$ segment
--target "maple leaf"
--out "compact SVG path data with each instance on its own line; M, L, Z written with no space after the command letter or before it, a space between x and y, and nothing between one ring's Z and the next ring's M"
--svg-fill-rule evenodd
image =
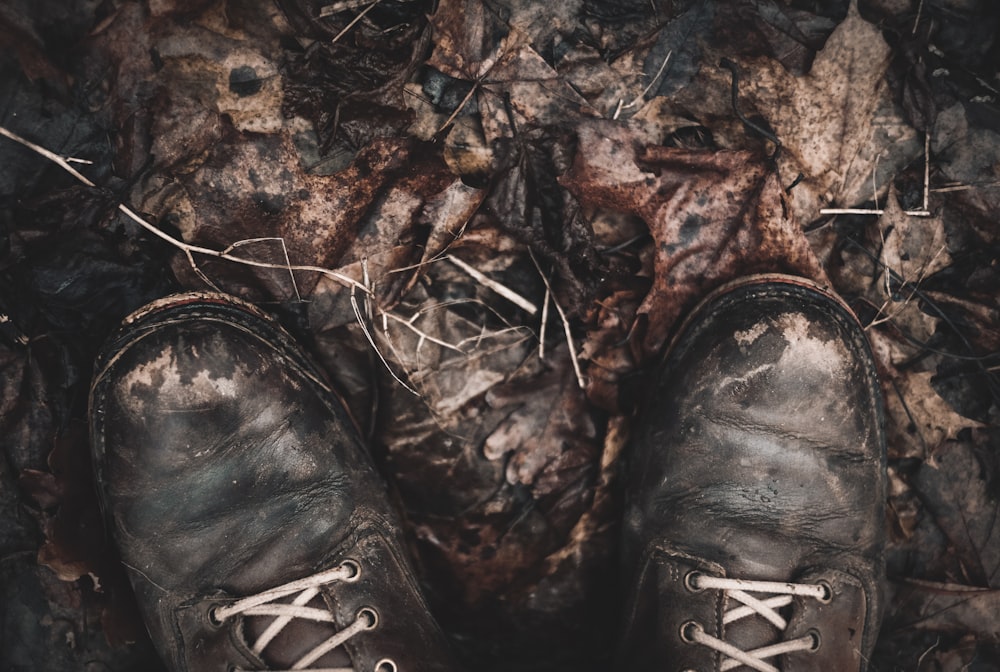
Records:
M921 466L914 485L924 503L934 516L940 529L950 541L958 560L963 579L972 586L1000 588L1000 526L998 522L998 502L992 495L983 476L983 467L971 446L960 442L945 442L931 453Z
M924 280L952 263L941 217L915 217L907 215L899 204L894 189L890 189L889 196L884 211L877 224L882 244L881 260L882 277L870 286L870 301L880 310L873 323L890 322L903 333L904 338L925 342L933 335L940 319L922 311L917 293Z
M929 371L898 371L889 361L886 353L894 350L889 338L876 330L869 330L868 335L879 363L886 408L886 432L891 457L924 457L947 440L955 438L962 429L982 427L982 423L959 414L938 394L931 384L934 373Z
M783 145L778 159L785 182L802 173L803 180L790 192L791 206L802 223L818 218L820 209L834 204L840 207L852 207L873 199L873 175L878 167L877 188L881 192L890 178L923 152L923 144L894 108L885 78L891 52L877 27L862 19L853 0L846 19L838 25L816 56L808 75L794 76L778 62L769 58L739 59L743 75L740 80L740 104L757 111L771 125ZM728 91L729 73L713 66L702 71L703 84L713 90ZM716 114L723 113L716 101Z
M579 128L580 147L571 170L560 182L588 206L613 209L637 215L645 221L654 240L654 282L637 313L648 322L641 346L646 357L660 350L675 320L709 291L729 280L752 273L782 271L812 278L824 284L830 283L800 229L786 212L777 178L767 164L748 152L689 150L644 144L644 135L621 125L595 121Z

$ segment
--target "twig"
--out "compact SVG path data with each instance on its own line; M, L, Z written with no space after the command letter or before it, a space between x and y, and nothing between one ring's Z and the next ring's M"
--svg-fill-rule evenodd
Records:
M930 190L929 185L930 163L929 154L931 134L929 130L925 132L925 155L924 178L923 208L924 212L929 210L929 196Z
M654 85L659 79L663 73L672 55L672 50L668 50L666 55L657 72L640 94L629 103L625 105L623 99L619 99L617 106L613 114L612 119L617 120L620 114L623 109L630 109L638 105L639 101L645 98Z
M376 344L367 325L366 320L361 311L356 297L354 287L351 288L350 302L357 321L363 333L373 350L393 379L397 381L402 387L416 396L420 396L418 392L405 383L392 369L388 362L382 354Z
M570 325L565 313L553 294L552 293L551 300L559 315L562 323L567 344L569 349L570 359L577 379L578 385L581 389L586 389L586 382L581 370L574 341L572 335ZM529 254L545 285L549 293L551 293L551 288L549 280L542 270L530 248L529 249Z
M451 255L448 255L442 258L447 259L471 276L476 280L496 293L524 310L532 316L538 312L538 308L534 304L512 290L500 283L495 281L460 259Z
M929 209L929 194L931 190L929 186L930 162L929 156L930 138L929 130L925 135L925 150L924 183L922 209L904 211L904 215L918 217L928 217L932 215ZM821 215L838 215L843 214L876 215L880 216L884 213L884 209L878 208L877 193L876 188L875 208L823 208L819 211ZM945 189L934 189L935 192L945 191ZM875 174L873 170L873 185L875 178Z
M369 12L378 4L379 0L375 0L363 10L338 33L335 37L331 39L330 44L334 44L337 42L348 32Z
M370 3L372 0L341 0L321 7L318 13L318 18L324 18L338 14L346 11L355 10Z
M222 251L226 254L235 249L251 243L277 241L281 246L285 262L285 266L289 271L290 279L294 293L298 302L302 302L302 298L298 289L296 279L295 281L294 273L291 269L291 263L284 237L260 237L236 241Z
M546 284L546 290L543 301L542 315L541 316L539 334L539 359L544 361L545 347L545 343L551 293L550 288Z
M315 272L335 280L345 285L368 293L368 288L346 275L323 267L308 265L281 265L235 256L224 250L219 250L190 244L169 235L147 221L126 205L119 203L116 208L145 230L184 252L193 270L211 286L216 287L201 271L194 260L194 254L199 254L253 267L305 272ZM62 157L5 128L0 125L0 134L28 148L62 168L86 186L97 188L96 184L79 172ZM231 249L240 244L237 242L227 248Z
M400 324L417 334L419 338L417 349L419 349L424 341L429 341L442 347L448 349L465 354L463 350L459 347L430 335L416 327L413 323L421 313L416 313L409 321L391 312L381 312L380 315L384 321L391 320Z
M731 87L731 104L734 112L743 124L756 132L764 138L774 143L775 147L770 159L775 161L782 146L780 139L772 132L760 126L745 116L740 109L739 104L739 84L742 73L739 65L735 62L727 58L723 58L720 62L719 66L730 70L732 76Z
M849 215L853 214L862 215L883 215L885 211L881 209L851 208L824 208L820 210L820 214L827 215ZM903 213L908 216L921 217L928 217L933 214L926 210L908 210Z
M439 134L453 122L478 89L480 85L480 80L476 80L470 88L468 92L459 104L450 115L447 119L438 129L435 135Z

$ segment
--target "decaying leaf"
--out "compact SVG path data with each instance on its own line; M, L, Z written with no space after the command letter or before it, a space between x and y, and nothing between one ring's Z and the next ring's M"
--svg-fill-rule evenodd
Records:
M920 496L954 549L962 574L954 578L967 585L986 588L1000 588L1000 502L988 488L983 466L969 446L959 442L946 442L933 451L918 472L915 484Z
M903 339L915 339L919 342L928 342L938 323L938 318L921 310L921 300L917 294L926 279L951 264L943 223L940 217L914 217L906 214L899 204L894 190L890 190L884 213L878 220L879 236L882 242L881 275L871 286L873 304L879 308L875 323L887 321L903 332Z
M884 79L891 52L878 27L862 19L853 0L846 19L837 26L815 58L807 75L795 76L776 61L767 58L737 59L741 67L740 100L747 114L755 110L775 132L783 147L778 156L784 186L800 173L804 177L790 193L790 208L803 224L818 218L822 207L856 207L882 193L892 176L922 153L922 144L894 108ZM701 73L703 85L714 91L729 92L730 73L706 62ZM717 115L731 119L728 97L711 98Z
M883 374L883 384L887 414L887 434L892 457L926 457L946 440L956 437L959 431L965 428L980 427L981 423L959 414L936 392L931 384L934 372L896 371L887 376ZM870 331L870 338L877 340L884 337Z
M674 321L708 291L730 279L757 272L782 271L799 274L828 284L826 276L797 225L788 213L777 177L767 164L748 153L684 150L643 144L643 138L622 127L596 123L580 126L580 146L587 148L577 154L573 168L561 182L586 205L624 211L641 217L647 224L654 241L654 283L638 311L647 323L640 336L644 356L659 351Z
M995 644L1000 641L1000 632L997 628L996 614L1000 612L1000 590L981 588L972 588L962 585L922 582L909 587L906 597L905 623L907 627L941 633L960 632L973 633L982 640Z

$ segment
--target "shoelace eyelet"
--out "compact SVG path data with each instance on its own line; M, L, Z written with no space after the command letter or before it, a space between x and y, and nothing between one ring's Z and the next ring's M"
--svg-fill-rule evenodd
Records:
M825 580L820 580L815 583L820 586L824 589L824 593L823 597L817 598L820 603L824 604L828 604L832 601L833 597L833 590L831 585Z
M211 625L217 628L224 626L224 621L217 616L217 612L221 605L217 604L213 604L208 607L207 616L208 620Z
M683 623L680 628L680 637L685 643L692 644L697 643L694 637L694 631L703 631L702 626L693 620L690 620Z
M687 590L691 592L701 592L705 588L698 587L697 582L701 575L701 573L697 571L689 571L684 578L684 585Z
M807 650L811 653L814 653L818 651L822 645L822 638L818 630L814 629L810 629L806 634L812 639L812 646Z
M356 615L357 620L366 620L365 629L370 630L377 627L379 620L378 612L373 608L367 606L360 608Z
M362 572L360 564L354 560L349 558L343 560L340 564L341 567L351 572L348 576L341 579L343 582L350 583L360 580Z
M398 666L393 660L386 658L378 661L374 668L374 672L398 672Z

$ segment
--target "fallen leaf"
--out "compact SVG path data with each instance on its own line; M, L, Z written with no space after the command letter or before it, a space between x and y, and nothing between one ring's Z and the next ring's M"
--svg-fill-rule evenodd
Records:
M983 426L979 422L960 415L936 392L931 384L935 372L903 371L892 371L887 375L883 367L882 378L886 408L886 426L890 455L895 458L914 457L925 458L947 440L955 438L962 429ZM874 341L886 338L873 331L868 336Z
M918 285L924 280L951 264L943 223L940 217L915 217L907 215L899 204L895 191L891 189L882 215L879 219L879 226L884 243L882 260L888 270L897 276L897 283L902 282Z
M887 321L902 332L904 340L914 339L922 343L928 342L937 327L939 318L921 310L922 299L917 295L926 279L951 264L943 223L940 217L915 217L907 215L900 206L894 188L890 190L883 214L878 221L879 236L882 242L881 264L882 272L878 281L870 285L871 303L879 309L873 323Z
M997 626L996 614L1000 613L1000 590L970 587L952 584L937 584L930 582L911 582L905 589L901 602L905 607L905 623L907 627L942 633L974 633L979 640L995 644L1000 642L1000 630Z
M990 489L984 477L984 468L970 447L962 442L945 442L931 452L918 471L914 484L915 489L954 548L962 573L961 578L966 585L987 588L1000 588L1000 526L998 520L1000 505Z
M765 162L746 152L684 150L644 144L642 137L621 126L599 121L579 127L580 146L586 149L577 153L572 169L560 182L587 206L613 209L635 214L645 221L654 240L654 283L637 312L648 323L640 338L643 358L659 351L676 319L709 291L731 279L758 272L786 271L830 284L802 233L785 209L782 191L775 175Z
M807 75L795 76L776 61L766 58L736 59L741 69L739 100L745 114L758 113L775 132L783 147L777 158L786 183L800 173L804 177L790 193L790 206L798 220L806 224L818 218L822 207L857 207L883 191L891 179L905 166L923 154L922 141L894 109L885 78L891 52L878 27L864 20L857 11L856 0L851 1L847 17L840 23L817 54ZM706 63L700 75L702 85L710 90L729 92L730 72ZM712 113L723 119L732 119L729 98L712 98Z

